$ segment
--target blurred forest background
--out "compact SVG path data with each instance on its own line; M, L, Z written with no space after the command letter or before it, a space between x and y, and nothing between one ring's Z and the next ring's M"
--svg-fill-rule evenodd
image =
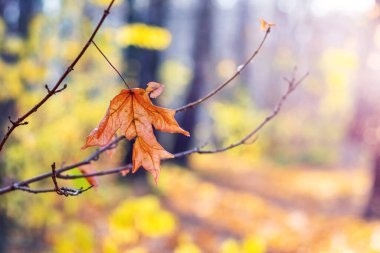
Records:
M162 134L159 140L168 151L177 152L208 142L211 147L219 147L240 139L266 117L287 87L282 77L292 75L294 66L298 66L298 73L310 72L310 76L289 99L276 119L262 131L256 143L215 155L196 155L163 163L158 187L153 184L151 175L114 176L98 178L100 186L77 197L65 198L54 193L34 195L19 191L0 196L0 252L124 252L133 253L164 252L187 253L210 252L230 253L299 252L380 252L380 26L380 1L366 0L117 0L95 41L134 87L144 87L148 81L157 81L165 85L165 91L155 103L170 108L175 108L200 97L231 76L256 48L264 34L258 21L260 17L276 24L259 55L243 74L223 91L201 106L177 115L180 125L192 133L192 138ZM9 114L14 118L26 111L46 94L44 84L53 85L82 48L109 2L105 0L0 0L0 134L7 128ZM79 151L87 135L103 116L110 100L124 87L119 78L94 47L90 48L67 79L68 88L57 95L28 120L29 124L16 130L0 156L0 185L5 185L49 171L53 160L59 164L80 161L94 150ZM96 171L130 162L130 145L120 146L112 157L106 155L91 167ZM60 181L61 185L76 187L87 186L86 179L73 182ZM51 186L51 181L47 180L37 186Z

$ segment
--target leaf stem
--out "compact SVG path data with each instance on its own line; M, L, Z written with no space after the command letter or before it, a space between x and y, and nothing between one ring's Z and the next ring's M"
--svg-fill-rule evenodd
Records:
M110 61L107 57L98 46L95 42L95 41L92 40L92 41L93 44L96 48L101 54L109 64L117 73L129 90L131 90L130 86L128 85L126 81L121 74L117 69Z

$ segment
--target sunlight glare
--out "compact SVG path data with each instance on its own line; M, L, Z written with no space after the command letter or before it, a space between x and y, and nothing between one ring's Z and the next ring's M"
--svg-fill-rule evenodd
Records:
M330 13L331 12L339 12L347 14L361 14L370 10L374 7L375 3L375 0L334 0L313 0L311 3L311 8L315 15L320 16L322 16Z

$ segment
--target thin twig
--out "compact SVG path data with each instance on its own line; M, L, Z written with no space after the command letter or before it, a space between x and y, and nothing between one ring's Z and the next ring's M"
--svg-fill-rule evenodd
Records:
M244 64L240 65L235 73L227 80L225 82L221 84L215 89L205 96L195 101L185 105L174 110L177 112L181 112L189 109L198 105L203 102L212 97L230 83L249 65L259 52L261 49L267 37L270 32L270 28L268 28L263 38L258 47L254 52L247 60Z
M235 148L244 144L253 144L257 139L250 140L255 135L274 118L280 111L283 104L291 93L302 83L308 75L307 73L297 81L294 76L289 81L287 78L288 88L272 111L260 124L244 137L238 141L230 145L220 148L207 150L203 149L203 145L181 152L173 154L174 158L178 158L196 153L201 154L210 154L222 152ZM96 176L102 176L120 173L124 170L125 174L129 173L132 167L132 164L128 164L120 167L87 174L77 175L62 175L62 173L81 166L88 164L92 161L96 160L101 154L107 150L114 148L117 143L124 139L124 137L118 137L106 146L98 150L81 162L66 166L60 169L55 171L55 177L62 179L71 180L80 178L84 178ZM52 177L53 172L42 174L42 175L1 188L0 189L0 195L15 190L20 190L35 193L55 192L55 189L51 189L31 190L28 185L46 178ZM62 188L59 189L67 192L67 188Z
M296 82L295 82L293 78L293 82L289 83L289 86L287 91L281 98L270 115L269 115L253 130L243 138L239 141L222 148L211 150L200 150L195 153L203 154L207 154L223 152L230 149L237 147L243 144L248 144L248 141L255 135L266 125L279 113L281 109L284 102L288 97L296 88L308 75L308 73L307 73L302 77ZM255 142L255 140L252 141Z
M110 150L116 148L117 143L118 143L126 138L124 136L120 136L111 142L107 145L97 150L85 159L79 162L70 165L64 166L56 171L56 175L58 175L63 172L79 167L89 164L93 161L97 160L101 154L108 150ZM32 183L40 181L44 179L52 177L52 171L45 173L35 177L15 183L11 185L0 188L0 195L1 195L14 190L18 190L19 185L20 186L26 186Z
M270 115L269 115L254 129L244 137L240 140L234 143L224 147L215 149L205 150L202 149L205 144L199 146L185 151L173 154L174 158L178 158L192 154L196 153L201 154L210 154L224 152L228 150L232 149L244 144L253 144L258 139L256 138L251 141L249 140L256 134L276 116L280 111L284 102L288 97L308 75L307 73L296 82L294 75L291 81L287 80L288 84L288 88L285 94L282 96ZM112 169L105 170L100 172L78 175L60 175L57 177L64 179L73 179L91 177L96 176L100 176L114 174L127 170L131 170L133 164L129 164L124 166Z
M116 72L130 91L131 88L130 87L119 71L117 69L110 61L108 58L102 51L95 42L96 41L92 41L93 44L96 48L109 64Z
M15 189L23 191L30 193L36 194L45 193L56 193L56 189L32 189L26 186L15 186ZM82 188L78 189L74 189L63 187L59 189L63 192L63 195L68 196L76 196L92 188L93 187L92 185L84 189Z
M24 120L37 111L50 97L66 88L64 85L63 88L59 89L61 84L64 80L74 68L78 62L84 54L100 28L106 18L110 12L110 10L115 0L111 0L109 5L107 9L105 9L102 17L91 35L89 39L80 52L74 60L69 66L56 83L52 89L49 89L46 84L45 87L48 91L48 92L43 99L27 112L12 123L10 127L8 127L7 131L3 137L0 143L0 153L4 145L14 130L18 127L22 125L28 124Z
M68 175L70 174L64 175L57 175L58 178L63 179L71 180L72 179L84 178L97 176L101 176L113 174L118 173L122 171L128 172L129 173L132 168L132 164L127 164L127 165L111 169L101 171L97 172L90 173L77 175Z
M64 194L60 189L57 182L56 177L56 167L55 162L51 165L52 171L52 175L51 177L54 184L54 188L57 194L60 195L64 195Z
M92 187L92 185L84 190L82 189L84 188L76 189L65 187L61 187L61 189L58 185L57 178L55 162L51 165L52 171L52 175L51 177L53 181L54 187L55 192L59 195L64 195L65 197L72 196L76 196L80 194L85 191L86 191Z
M43 193L56 192L56 190L54 189L30 189L29 187L25 186L15 186L15 189L31 193L37 194L39 193Z

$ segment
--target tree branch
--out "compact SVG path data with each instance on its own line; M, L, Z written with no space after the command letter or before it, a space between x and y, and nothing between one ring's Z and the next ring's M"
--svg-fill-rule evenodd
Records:
M103 15L89 39L80 52L74 60L69 66L56 83L51 90L46 84L45 87L48 92L43 99L27 112L14 121L9 118L11 122L11 126L8 127L7 131L3 137L0 143L0 153L4 145L14 130L19 126L29 124L25 120L32 114L36 112L41 106L45 104L48 99L52 96L60 92L66 88L65 84L61 89L60 87L65 78L68 76L71 71L73 71L75 66L84 54L91 43L106 18L110 12L110 10L115 0L111 0L109 5L107 9L105 9Z
M62 191L62 195L69 196L76 196L92 188L93 187L92 185L87 188L83 189L83 188L78 189L74 189L63 187L60 188L60 191ZM30 193L36 194L43 193L49 193L56 192L56 189L32 189L26 186L17 186L16 189Z
M266 31L266 32L263 38L258 47L254 52L247 60L244 64L240 65L235 73L227 80L223 83L221 84L215 89L205 96L195 101L185 105L174 110L177 112L181 112L187 110L196 106L204 102L208 99L212 97L230 83L238 76L239 76L242 71L249 65L259 52L264 44L268 35L270 32L270 26Z
M63 179L71 180L72 179L84 178L96 176L103 176L118 173L122 171L125 171L125 174L128 174L132 168L132 164L127 164L127 165L111 169L101 171L97 172L84 174L78 175L68 175L70 174L64 175L57 175L58 178Z
M125 137L121 136L111 142L107 145L97 150L85 159L80 162L75 163L70 165L61 167L60 169L56 170L56 175L58 175L63 172L79 167L89 164L93 161L97 161L98 160L100 155L106 151L109 150L116 148L117 145L120 141L125 139ZM38 176L12 184L11 185L0 188L0 195L14 190L18 190L20 186L26 186L32 183L40 181L44 179L52 177L53 172L48 172Z
M118 137L106 146L98 150L82 161L68 166L65 166L58 170L43 174L39 176L4 187L0 189L0 195L11 191L20 190L32 193L39 193L56 192L57 186L53 189L37 189L33 190L28 187L29 184L54 176L56 178L70 180L89 177L110 175L119 173L123 171L125 175L130 172L133 164L128 164L123 166L97 172L79 175L69 175L71 174L62 175L62 173L70 170L90 163L97 160L101 154L108 150L115 148L118 142L124 139L124 137ZM201 154L210 154L222 152L235 148L244 144L251 144L255 142L257 138L252 141L249 140L255 135L273 119L278 115L284 103L292 92L303 82L308 75L307 73L296 81L294 74L290 80L286 79L285 80L288 84L288 89L281 97L271 113L257 126L248 134L238 141L227 146L219 148L207 150L203 149L203 145L181 152L174 154L174 158L178 158L196 153ZM69 191L76 191L73 189L61 187L60 190L68 192ZM76 194L77 195L89 189L83 190L79 189L80 193ZM72 196L74 194L68 194Z
M309 74L307 73L302 77L297 81L296 82L294 76L291 81L288 81L288 88L286 93L282 96L270 115L267 116L259 125L243 138L241 140L229 145L229 146L224 147L212 150L199 150L195 153L204 154L209 154L223 152L230 149L237 147L244 144L249 144L253 143L257 140L255 139L249 143L249 140L255 135L266 125L279 113L281 109L283 104L288 97L298 86Z

